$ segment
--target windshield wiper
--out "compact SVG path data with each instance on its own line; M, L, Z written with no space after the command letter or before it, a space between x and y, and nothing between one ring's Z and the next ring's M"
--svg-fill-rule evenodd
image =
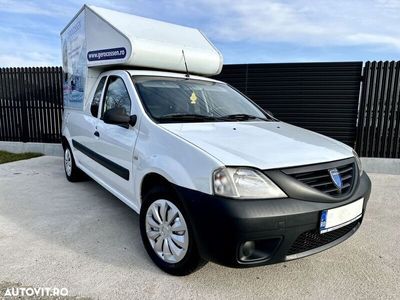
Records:
M219 117L218 119L222 120L226 120L231 121L229 120L236 121L236 120L241 121L253 120L256 119L266 121L272 121L272 119L269 119L251 115L245 114L230 114L232 115L227 115Z
M195 114L169 114L157 118L157 120L162 121L160 122L165 122L177 120L186 121L198 122L205 121L217 121L218 119L214 117L205 115Z

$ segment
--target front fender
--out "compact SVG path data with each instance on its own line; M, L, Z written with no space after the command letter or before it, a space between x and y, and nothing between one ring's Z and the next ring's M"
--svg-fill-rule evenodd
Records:
M210 181L210 177L211 173L207 172L202 173L194 171L190 171L186 165L186 167L179 161L165 155L154 155L144 163L142 163L140 168L138 168L135 178L135 183L136 199L141 199L141 194L142 182L146 175L153 173L160 175L173 184L193 190L198 190L208 194L211 194Z
M194 145L153 123L148 122L144 119L135 149L133 165L135 172L134 186L135 196L140 206L142 181L147 174L155 173L163 177L171 183L178 186L212 195L212 187L211 178L213 171L223 165L219 161Z

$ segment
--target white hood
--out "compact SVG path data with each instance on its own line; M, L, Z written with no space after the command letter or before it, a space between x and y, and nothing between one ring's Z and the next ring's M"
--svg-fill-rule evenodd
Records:
M164 128L195 145L228 166L250 166L262 169L271 169L327 162L348 158L353 155L350 147L328 137L282 122L273 122L255 121L253 122L231 122L197 123L159 124Z

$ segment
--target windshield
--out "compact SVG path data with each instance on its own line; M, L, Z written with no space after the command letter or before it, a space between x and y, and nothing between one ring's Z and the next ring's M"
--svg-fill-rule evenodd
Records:
M143 76L141 77L135 77L134 81L142 101L147 111L154 120L161 122L193 122L200 121L204 122L217 121L244 121L256 119L267 120L268 116L254 104L239 93L227 85L222 83L211 82L189 79L169 78Z

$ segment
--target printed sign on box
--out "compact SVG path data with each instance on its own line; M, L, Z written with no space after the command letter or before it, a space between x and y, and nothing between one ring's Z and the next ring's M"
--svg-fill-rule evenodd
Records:
M64 102L64 107L67 108L82 109L83 105L86 73L86 54L85 31L85 22L84 13L81 13L73 22L68 30L61 35L63 57L63 67L64 75L63 80Z

